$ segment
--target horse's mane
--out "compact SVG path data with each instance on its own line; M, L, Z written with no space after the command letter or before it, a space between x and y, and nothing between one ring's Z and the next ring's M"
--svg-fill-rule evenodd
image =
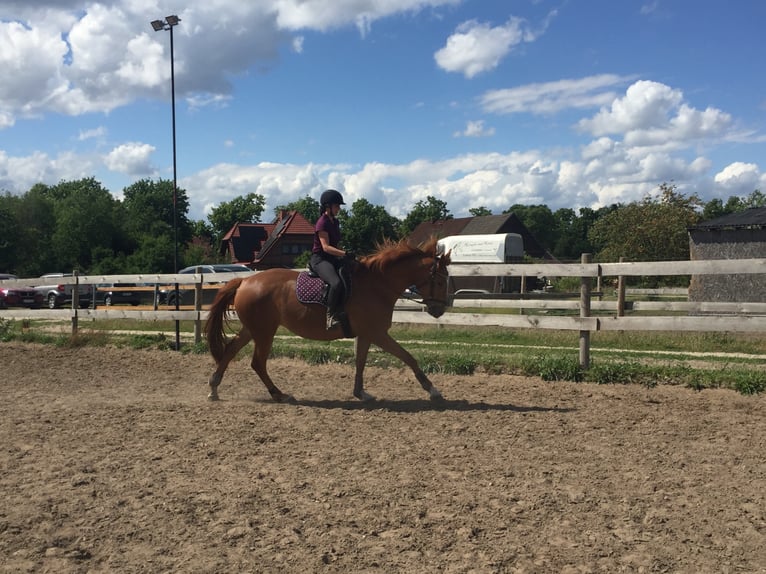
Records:
M412 257L433 256L436 254L437 244L437 239L435 236L416 246L410 243L406 240L395 241L387 239L378 245L376 251L372 254L362 258L361 261L367 268L375 270L384 271L391 263L403 261Z

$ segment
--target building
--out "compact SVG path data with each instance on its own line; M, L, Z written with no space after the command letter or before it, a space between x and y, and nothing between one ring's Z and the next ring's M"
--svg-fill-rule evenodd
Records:
M272 223L236 223L222 239L220 250L221 255L229 254L232 262L243 264L258 270L277 267L294 268L295 259L306 251L310 251L313 245L314 226L296 211L281 211Z
M689 228L690 260L739 259L766 258L766 207L757 207L719 217L711 220L699 223ZM691 277L689 292L689 301L726 302L766 302L766 274L734 274L732 275L699 275Z

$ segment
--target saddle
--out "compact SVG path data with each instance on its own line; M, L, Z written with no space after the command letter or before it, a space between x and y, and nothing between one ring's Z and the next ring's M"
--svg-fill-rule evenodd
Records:
M296 281L296 296L299 302L306 304L316 304L327 307L327 302L328 286L310 267L305 271L300 272ZM339 270L339 274L344 287L343 304L347 301L351 292L351 266L347 265L342 265ZM352 338L353 336L346 314L343 312L341 318L341 323L343 331L345 337Z

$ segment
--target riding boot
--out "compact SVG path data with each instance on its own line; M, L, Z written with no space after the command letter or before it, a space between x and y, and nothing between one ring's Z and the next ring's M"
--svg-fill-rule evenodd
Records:
M341 319L340 317L341 313L335 310L328 309L327 313L326 322L326 330L330 330L341 323Z

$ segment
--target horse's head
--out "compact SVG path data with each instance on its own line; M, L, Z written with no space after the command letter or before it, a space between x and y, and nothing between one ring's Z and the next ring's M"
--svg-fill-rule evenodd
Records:
M449 276L447 267L450 262L450 252L445 253L443 247L436 243L435 239L424 246L424 252L426 256L423 260L424 265L428 270L428 274L416 287L429 314L436 318L441 317L448 306L448 288Z

